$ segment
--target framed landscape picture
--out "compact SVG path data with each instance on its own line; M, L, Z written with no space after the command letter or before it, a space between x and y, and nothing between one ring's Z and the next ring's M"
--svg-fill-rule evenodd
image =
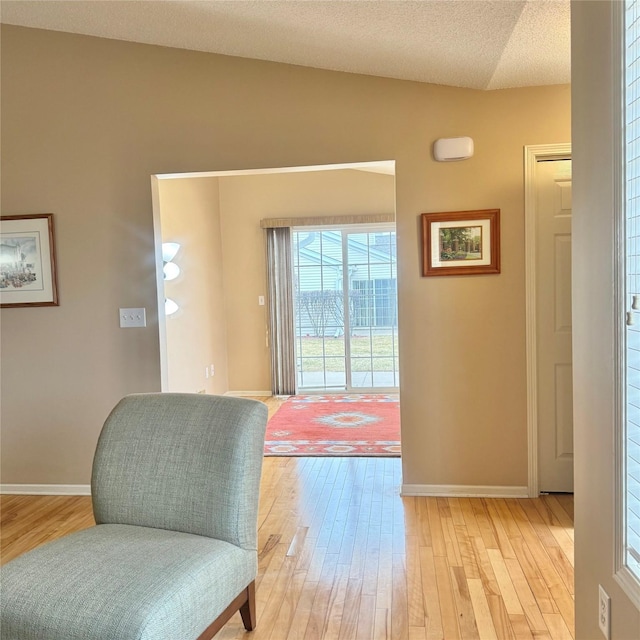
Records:
M494 274L500 273L500 238L499 227L500 209L457 212L425 213L421 215L422 227L422 276L428 276Z
M0 307L58 306L58 298L55 255L55 246L53 222L53 214L36 214L30 215L0 216Z

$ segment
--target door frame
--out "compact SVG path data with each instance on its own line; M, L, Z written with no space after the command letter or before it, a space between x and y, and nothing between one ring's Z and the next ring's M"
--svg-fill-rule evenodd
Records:
M536 225L537 217L535 169L538 161L546 159L552 160L571 159L571 143L528 145L524 147L525 227L525 270L526 320L527 424L528 458L528 497L539 497L538 459L538 420L537 355L536 288Z

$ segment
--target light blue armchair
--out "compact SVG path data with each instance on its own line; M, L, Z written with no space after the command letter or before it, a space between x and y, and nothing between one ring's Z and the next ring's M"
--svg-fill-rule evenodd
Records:
M255 580L257 572L257 511L267 412L265 404L246 399L192 394L144 394L125 397L110 414L100 436L94 460L92 480L93 509L97 525L46 544L6 564L0 571L1 587L0 638L8 640L210 640L238 609L247 631L255 627Z

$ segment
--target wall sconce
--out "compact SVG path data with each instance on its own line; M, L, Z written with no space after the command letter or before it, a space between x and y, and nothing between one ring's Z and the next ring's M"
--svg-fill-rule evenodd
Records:
M177 253L180 248L180 244L173 242L168 242L166 243L162 243L162 254L163 262L171 262Z
M163 268L164 280L169 281L173 280L178 277L180 273L180 269L178 265L172 262L165 262Z
M177 312L179 308L178 304L176 302L169 298L165 298L165 316L169 316Z
M180 244L174 242L162 243L163 270L164 278L167 282L173 280L180 274L180 269L178 265L172 262L173 259L180 248Z
M180 269L178 265L172 262L177 253L180 248L180 244L173 242L162 243L163 274L166 281L169 281L177 278L180 273ZM173 300L169 298L165 298L165 315L169 316L175 313L179 310L178 304Z

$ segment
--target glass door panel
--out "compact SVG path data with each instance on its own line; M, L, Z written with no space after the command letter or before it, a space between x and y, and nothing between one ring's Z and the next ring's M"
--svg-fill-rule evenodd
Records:
M296 329L296 358L299 389L346 389L346 356L344 326L344 305L342 289L342 237L340 231L296 230L292 233L293 248L294 288Z
M357 231L334 229L314 229L294 230L292 235L296 329L296 359L299 390L339 390L392 389L398 386L397 303L395 230L388 228L377 230Z
M346 239L350 302L350 351L353 388L394 388L398 386L397 299L396 230L388 229L379 231L357 232L345 232Z

